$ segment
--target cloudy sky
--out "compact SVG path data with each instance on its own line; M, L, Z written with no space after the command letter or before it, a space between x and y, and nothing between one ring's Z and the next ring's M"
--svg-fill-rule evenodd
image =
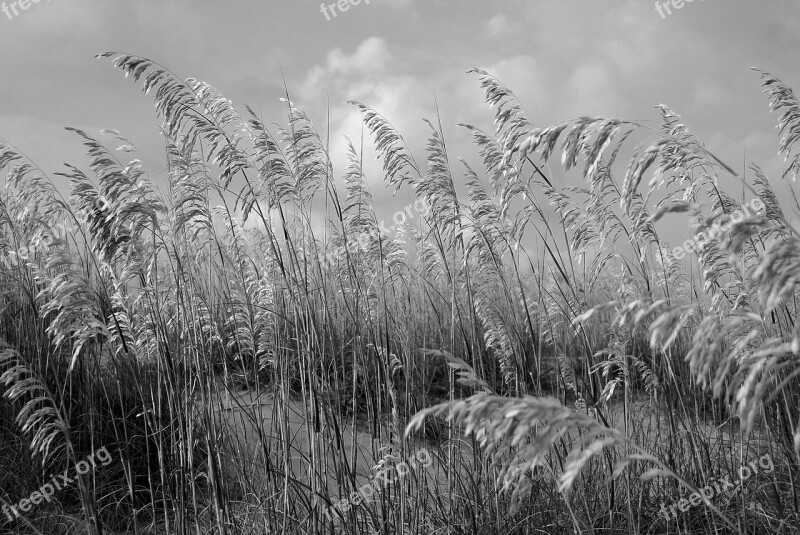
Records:
M359 138L359 115L346 101L354 98L375 107L394 123L414 149L423 150L427 133L421 117L432 117L437 100L452 156L475 157L467 134L456 125L467 122L490 130L492 117L475 78L463 72L472 66L486 69L515 90L538 127L583 115L617 116L630 119L657 120L656 105L663 102L679 112L711 150L740 170L744 159L755 160L773 177L779 171L774 121L752 66L769 71L800 89L800 3L795 0L696 0L662 17L651 0L370 0L326 16L317 0L103 0L41 0L14 16L0 15L0 137L12 142L50 171L60 171L62 162L83 163L80 143L62 127L74 126L95 134L102 128L118 129L138 146L145 164L156 175L166 168L152 100L105 61L92 59L97 52L118 51L150 57L184 77L197 77L219 89L242 110L244 103L261 110L270 121L283 121L285 115L278 100L284 94L284 79L293 100L311 116L319 130L326 131L329 109L332 151L340 173L345 135ZM389 196L379 191L381 176L372 177L379 200Z

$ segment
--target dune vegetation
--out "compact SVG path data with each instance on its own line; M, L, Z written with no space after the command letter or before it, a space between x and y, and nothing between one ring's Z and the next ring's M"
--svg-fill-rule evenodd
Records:
M349 143L347 168L335 174L326 138L285 94L286 120L274 126L250 108L239 110L216 89L141 57L107 52L99 56L139 84L154 101L169 161L166 175L153 175L136 157L134 144L115 131L73 133L85 148L87 161L52 172L41 169L13 144L0 140L0 170L6 181L0 204L0 467L0 533L270 534L279 533L425 534L798 533L800 446L800 329L797 325L800 237L790 215L800 213L796 198L779 203L772 180L794 181L800 167L800 104L789 87L768 73L756 72L778 121L785 174L769 179L755 163L737 172L713 154L669 107L661 104L651 122L585 116L562 124L535 126L514 94L488 73L473 69L466 74L495 114L493 132L464 124L446 133L472 139L478 167L449 155L441 118L430 118L428 140L405 139L379 111L353 101L364 122L365 143ZM382 182L410 206L388 232L368 185ZM367 177L363 154L372 146L382 162L382 177ZM74 483L41 496L41 489L58 474L73 474ZM667 227L693 237L687 247L659 236ZM91 457L92 468L77 476L74 467Z

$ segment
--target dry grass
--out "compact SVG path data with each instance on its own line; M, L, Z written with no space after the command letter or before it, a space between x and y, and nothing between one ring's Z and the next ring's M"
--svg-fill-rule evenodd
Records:
M380 230L362 165L363 148L350 144L343 180L335 178L326 143L286 94L287 123L272 130L249 107L244 117L213 87L193 79L184 80L145 57L103 54L154 97L169 155L168 193L162 196L138 159L127 160L133 144L115 132L104 132L107 143L75 129L89 157L86 169L70 166L57 175L70 179L70 197L63 198L48 175L9 143L0 142L0 170L7 171L7 186L0 202L0 245L7 260L0 267L0 379L7 401L0 405L0 499L17 503L48 478L105 445L116 460L3 528L15 533L256 534L279 533L488 533L793 533L799 529L797 483L800 444L796 281L800 279L800 238L760 168L740 179L744 198L719 188L719 179L737 174L705 148L672 110L662 105L660 128L602 116L535 128L512 93L486 72L472 70L495 112L493 133L465 124L483 164L479 171L449 158L441 120L432 120L423 164L388 120L365 104L354 102L382 160L386 183L432 208L391 236ZM726 220L752 196L766 206L761 215L739 218L720 239L703 243L697 257L682 262L659 236L661 218L690 215L693 233ZM771 454L776 471L758 476L734 494L694 507L669 524L658 511L764 452ZM762 82L779 119L788 178L800 170L800 105L786 85L762 72ZM380 468L395 467L425 447L435 462L377 490L371 499L329 519L322 509L366 484ZM325 206L325 234L313 231L312 206ZM554 179L547 164L559 151L565 174ZM583 180L578 188L557 185L576 174Z

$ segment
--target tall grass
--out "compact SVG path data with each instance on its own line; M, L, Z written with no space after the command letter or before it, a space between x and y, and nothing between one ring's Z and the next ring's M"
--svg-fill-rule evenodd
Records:
M101 54L153 96L169 158L167 177L152 177L133 156L133 144L112 130L98 138L73 129L86 150L88 164L49 175L8 142L0 142L0 168L8 174L0 205L2 267L0 379L8 402L0 405L1 502L15 504L48 478L105 445L116 460L4 527L19 533L462 533L791 533L798 529L798 415L796 279L800 276L800 240L767 178L757 166L742 177L711 153L672 110L661 105L659 125L590 116L543 128L534 126L514 94L485 71L472 70L495 113L493 133L465 124L483 168L450 158L440 117L430 120L424 160L377 110L353 101L381 159L386 185L429 207L390 235L380 228L364 166L364 146L349 142L345 175L336 178L326 141L286 93L286 121L272 128L249 107L243 116L216 89L139 56ZM658 511L719 477L735 476L742 463L769 452L776 468L667 522ZM659 234L665 216L697 233L728 220L752 196L763 201L763 214L736 219L721 239L703 242L696 257L682 261ZM797 175L800 105L787 85L761 72L772 107L780 113L781 151L788 159L785 177ZM357 491L379 468L396 466L424 447L435 462L377 489L372 499L332 513L326 508ZM548 165L559 149L564 172L554 177ZM742 199L718 184L734 179ZM53 184L67 178L69 199ZM315 224L324 206L324 231ZM568 176L581 186L560 186Z

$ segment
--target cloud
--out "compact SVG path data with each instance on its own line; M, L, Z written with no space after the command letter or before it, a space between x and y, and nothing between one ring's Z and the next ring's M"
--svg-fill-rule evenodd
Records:
M716 80L708 78L702 78L694 82L692 106L697 109L712 107L716 110L720 110L732 105L735 101L729 91L721 84Z
M48 37L79 36L84 32L95 31L102 26L103 13L106 6L85 0L72 0L66 1L58 0L54 2L44 1L28 4L29 8L23 11L20 7L11 8L12 2L6 2L11 19L4 13L0 11L0 22L3 28L0 32L0 43L6 39L19 38L21 34L29 34Z
M491 38L507 37L513 34L515 34L522 29L522 24L518 22L512 23L505 14L499 13L488 20L485 25L485 33Z
M385 41L378 37L371 37L361 42L351 55L338 48L329 52L324 64L312 67L306 74L298 89L300 96L309 100L318 98L327 91L348 89L355 85L363 84L365 81L385 72L387 64L391 61L392 56Z
M380 4L389 6L396 9L407 9L413 6L412 0L379 0Z
M621 91L617 85L615 79L607 65L600 61L593 61L579 66L573 71L566 88L563 101L558 108L568 115L563 119L571 119L586 115L625 116L627 109L621 95Z
M331 157L338 175L346 166L347 137L351 138L358 151L362 129L361 116L356 108L348 104L348 100L357 100L372 107L387 118L401 132L411 128L420 122L418 118L422 112L421 106L413 100L421 96L414 90L421 85L415 76L408 74L387 72L387 66L394 63L395 57L385 40L379 37L370 37L361 42L351 54L338 48L329 52L323 64L310 67L296 92L301 97L300 106L320 109L330 101ZM380 169L378 163L372 158L364 164L367 175L378 176ZM372 145L368 132L364 132L366 146ZM325 116L314 112L311 116Z
M535 122L539 110L547 109L551 97L544 81L546 79L543 70L536 59L528 55L518 55L487 65L479 67L494 77L514 93L529 113L534 116L530 118ZM478 83L467 84L470 93L474 93L480 100L479 117L486 117L486 105L483 101L483 93L478 89ZM473 102L478 102L473 98Z
M376 37L371 37L361 43L353 54L349 56L337 48L328 55L328 68L331 72L344 74L383 71L390 57L387 45L383 38Z

